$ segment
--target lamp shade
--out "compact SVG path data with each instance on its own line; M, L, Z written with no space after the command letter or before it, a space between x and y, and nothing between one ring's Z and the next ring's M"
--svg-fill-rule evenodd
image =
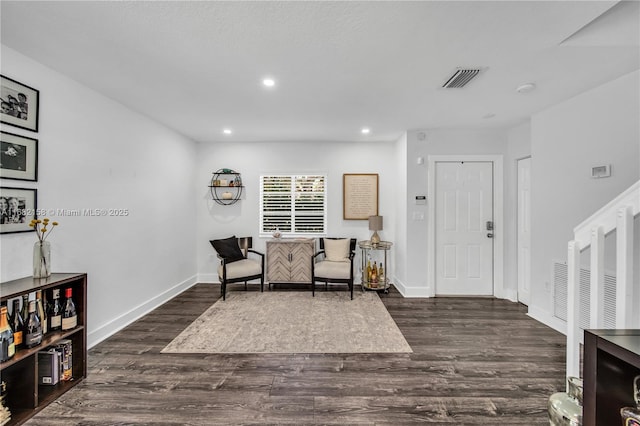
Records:
M369 216L369 230L374 231L379 231L383 229L383 217L381 216Z

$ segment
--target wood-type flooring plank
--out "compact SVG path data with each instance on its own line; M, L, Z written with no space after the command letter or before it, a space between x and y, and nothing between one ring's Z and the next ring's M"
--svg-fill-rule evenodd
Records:
M27 425L55 426L60 425L257 425L280 424L311 425L397 425L422 423L432 425L548 425L546 409L548 396L565 388L565 351L564 336L528 317L524 305L490 298L459 298L405 299L393 288L381 298L414 352L398 354L161 354L161 350L220 297L220 285L198 284L89 350L88 377L29 421ZM244 285L230 285L228 291L244 291ZM295 291L300 289L279 286L275 291Z

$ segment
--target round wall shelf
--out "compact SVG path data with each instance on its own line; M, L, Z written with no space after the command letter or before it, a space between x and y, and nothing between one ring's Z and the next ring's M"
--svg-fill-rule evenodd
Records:
M242 183L241 174L231 169L223 168L214 172L209 185L211 195L213 200L222 205L228 205L235 204L241 197L244 187Z

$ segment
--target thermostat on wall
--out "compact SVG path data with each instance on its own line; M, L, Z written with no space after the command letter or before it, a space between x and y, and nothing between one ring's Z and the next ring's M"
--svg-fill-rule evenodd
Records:
M426 196L422 195L417 195L415 198L415 203L418 205L422 205L426 204Z
M611 165L599 165L601 166L596 166L592 167L591 172L591 177L594 178L601 178L610 177L611 175Z

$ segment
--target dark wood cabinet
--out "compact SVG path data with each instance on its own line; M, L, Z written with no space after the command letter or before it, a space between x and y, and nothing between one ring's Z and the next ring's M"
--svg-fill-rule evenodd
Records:
M77 326L70 330L49 332L44 336L41 344L32 348L20 348L10 360L0 364L0 372L2 379L7 385L7 395L5 403L11 412L12 418L8 425L19 425L23 423L64 393L79 383L87 374L86 304L87 296L87 274L56 273L47 278L35 279L31 277L0 283L0 301L8 301L17 297L40 290L48 296L52 288L60 288L64 297L64 289L73 288L73 298L77 312ZM58 343L64 339L72 340L72 381L62 381L55 385L38 385L38 352Z
M640 330L584 330L584 354L583 377L584 381L583 406L583 426L617 425L621 423L620 408L627 406L635 406L633 391L634 376L640 375Z

